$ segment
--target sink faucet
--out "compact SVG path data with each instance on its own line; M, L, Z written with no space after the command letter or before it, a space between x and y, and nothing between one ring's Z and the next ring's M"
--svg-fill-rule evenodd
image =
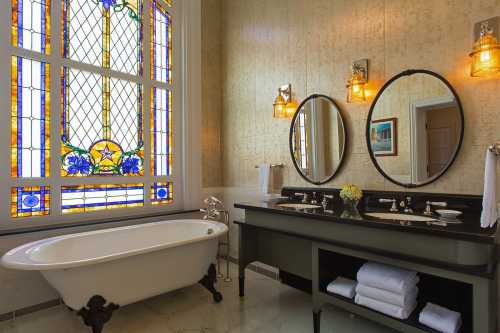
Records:
M447 202L436 202L426 201L426 206L425 210L423 214L427 216L432 216L433 214L431 207L432 206L433 206L447 207Z
M396 199L386 199L382 198L378 200L380 201L378 202L383 203L392 203L392 205L390 209L390 212L398 212L398 209L396 203Z
M412 204L412 198L409 196L408 195L405 199L400 202L400 207L404 208L404 212L407 213L413 213L413 210L411 206Z
M301 201L302 203L307 204L309 200L309 195L306 193L298 192L293 194L296 196L301 196L303 197Z
M323 199L321 203L323 207L324 211L327 211L327 207L329 202L329 200L333 200L334 199L334 195L329 195L325 194L324 196L323 194Z

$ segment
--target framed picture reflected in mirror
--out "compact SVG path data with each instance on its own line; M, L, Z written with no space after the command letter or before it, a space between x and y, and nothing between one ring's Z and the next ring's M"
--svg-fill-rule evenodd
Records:
M371 124L370 135L372 146L372 150L375 156L397 156L397 118L385 118L387 119L372 120Z

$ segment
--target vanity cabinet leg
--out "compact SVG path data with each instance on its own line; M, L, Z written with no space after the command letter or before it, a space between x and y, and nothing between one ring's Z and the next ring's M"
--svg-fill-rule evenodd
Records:
M244 297L245 295L245 278L244 276L240 276L239 279L239 295L240 297Z
M320 333L321 321L321 311L313 311L313 319L314 333Z

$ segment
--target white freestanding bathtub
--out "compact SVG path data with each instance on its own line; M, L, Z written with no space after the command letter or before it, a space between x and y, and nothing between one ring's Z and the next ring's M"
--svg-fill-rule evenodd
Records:
M45 239L20 246L6 253L2 258L2 263L6 268L40 271L47 280L59 293L67 306L76 310L84 309L91 297L98 295L103 297L106 301L122 306L173 290L198 283L207 273L216 259L218 244L218 237L227 232L227 227L223 223L201 220L174 220L67 235Z

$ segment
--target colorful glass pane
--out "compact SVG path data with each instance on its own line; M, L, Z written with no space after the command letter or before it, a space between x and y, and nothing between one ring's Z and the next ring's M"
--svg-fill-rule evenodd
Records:
M77 213L122 208L138 207L144 205L144 184L109 184L107 185L87 185L63 186L61 191L62 203L62 214Z
M12 45L34 51L46 54L50 54L50 18L51 0L12 0Z
M151 201L152 205L157 205L168 204L173 202L173 192L172 183L164 182L156 182L158 183L153 183L151 186Z
M142 31L142 0L130 7L135 9L140 20L134 20L130 18L130 13L135 11L129 11L129 15L126 10L120 11L110 11L110 57L111 69L135 75L142 74L141 68L142 64L142 42L143 38Z
M11 190L11 216L16 218L19 217L26 217L48 215L50 210L50 191L48 186L33 186L31 187L13 187Z
M11 176L18 178L28 178L49 177L49 170L50 142L49 138L50 94L49 90L50 84L49 64L20 57L13 56L11 67L12 72L11 85L12 130L11 135Z
M62 131L61 135L62 145L62 176L119 175L143 175L143 161L144 155L143 132L142 87L135 83L72 69L64 68L62 72L62 94L63 98Z
M156 176L167 176L171 175L172 157L171 149L172 145L172 92L159 88L152 88L151 113L150 119L151 123L151 142L152 160L151 162L152 174Z
M124 3L94 0L62 0L63 16L63 56L70 59L135 75L141 72L142 60L142 0L128 1L125 8Z
M170 15L158 0L152 0L151 17L151 74L152 80L154 80L166 83L171 83L172 63L172 20Z

